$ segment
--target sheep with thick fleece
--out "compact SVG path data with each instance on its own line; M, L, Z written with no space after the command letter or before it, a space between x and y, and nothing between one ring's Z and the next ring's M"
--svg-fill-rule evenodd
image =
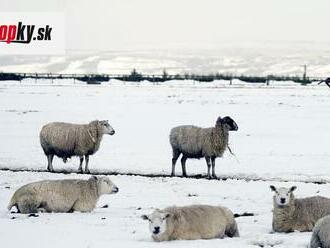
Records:
M318 220L314 226L309 248L330 248L330 215L328 215Z
M175 177L175 165L180 155L182 154L181 162L182 168L182 174L185 178L187 176L185 163L188 158L193 158L198 159L204 157L206 161L208 178L211 179L210 169L212 164L212 177L217 178L215 171L215 159L222 156L228 146L229 135L229 131L237 131L238 127L235 121L231 117L227 116L223 118L218 117L215 127L205 128L189 125L174 127L170 132L169 138L172 149L172 171L171 175Z
M46 212L71 212L75 211L84 212L89 212L94 209L100 196L104 194L108 194L117 193L119 189L108 177L99 177L93 176L87 180L74 179L58 180L47 180L31 183L23 186L16 191L12 197L8 206L8 211L15 205L19 213L25 214L27 213Z
M286 187L277 188L271 184L270 189L275 192L273 199L273 218L272 227L275 232L312 231L315 224L319 219L325 216L330 214L330 199L325 197L317 196L310 197L298 199L295 199L293 192L296 188L296 186L292 186L291 188L284 188Z
M81 173L83 172L82 165L85 156L85 173L90 173L88 166L89 160L89 156L92 155L98 151L103 135L106 134L113 135L115 132L106 120L100 121L96 120L86 124L75 124L59 122L52 122L42 127L40 134L40 143L48 160L48 171L54 171L52 164L54 155L62 158L64 162L73 156L78 156L80 159L80 163L78 171Z
M219 206L199 205L191 205L193 206L177 207L171 207L161 210L157 209L151 215L141 215L142 219L149 221L149 228L154 241L184 240L207 239L230 237L238 237L239 233L236 221L235 221L233 213L227 208Z

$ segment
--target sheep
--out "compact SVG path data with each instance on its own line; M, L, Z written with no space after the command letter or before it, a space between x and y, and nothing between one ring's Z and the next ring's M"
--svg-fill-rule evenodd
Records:
M86 124L76 124L57 122L50 123L43 126L40 133L40 143L45 154L48 160L48 171L54 172L52 163L54 155L58 156L60 158L65 162L73 156L78 156L80 159L80 163L78 171L79 173L83 173L82 165L85 156L85 173L90 173L88 166L89 160L89 156L92 155L98 151L103 134L107 134L111 135L116 134L114 130L109 124L107 120L100 121L96 120Z
M25 214L29 213L46 212L62 212L64 213L76 211L83 212L91 212L95 207L100 195L117 193L119 190L117 186L107 177L99 177L93 176L86 180L73 179L59 180L47 180L31 183L20 187L13 195L8 206L9 211L14 205L20 213Z
M277 188L271 184L270 189L275 192L273 199L273 216L272 227L275 232L288 232L299 231L303 232L308 231L312 231L313 228L318 219L330 214L330 199L325 197L317 196L309 197L307 198L295 199L293 192L297 187L293 186L290 188L280 187L282 188Z
M330 248L330 216L325 216L317 221L313 229L313 231L310 243L310 248L319 248L317 247L326 248Z
M162 241L179 240L211 239L216 238L224 238L225 235L229 237L239 237L239 233L236 221L235 221L233 213L227 208L219 206L199 205L191 205L193 206L177 207L170 207L162 210L156 209L151 215L142 215L141 218L149 221L149 229L152 234L153 240L158 242Z
M212 178L217 179L215 171L215 159L222 156L228 146L229 131L237 131L238 127L235 121L231 117L227 116L223 118L219 117L218 118L214 127L206 128L201 128L196 126L188 125L174 127L170 132L169 138L172 149L172 169L171 176L175 176L175 166L178 158L182 154L181 162L182 168L182 173L183 177L187 177L185 162L188 158L199 159L203 157L205 158L207 166L207 174L209 179L211 179L210 170L212 163Z

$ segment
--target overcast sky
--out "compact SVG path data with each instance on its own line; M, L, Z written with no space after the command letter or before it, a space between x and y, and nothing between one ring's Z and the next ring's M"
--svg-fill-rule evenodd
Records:
M83 0L0 0L1 11L64 11L66 18L66 37L68 49L99 50L164 48L179 47L197 47L202 48L213 47L228 41L244 42L267 41L330 41L330 33L328 29L330 4L330 0L95 0L91 1Z

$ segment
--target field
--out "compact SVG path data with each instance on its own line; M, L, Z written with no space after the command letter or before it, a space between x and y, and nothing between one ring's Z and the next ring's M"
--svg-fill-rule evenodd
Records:
M237 81L231 87L227 82L199 83L188 81L178 82L174 81L157 85L146 82L135 84L114 81L100 86L93 86L66 81L46 82L23 81L22 83L8 82L0 84L0 168L12 171L0 171L0 232L2 247L39 246L57 247L61 246L82 247L173 247L212 247L218 245L224 247L306 247L312 233L271 234L272 194L269 188L270 184L281 186L297 185L296 197L316 195L330 196L330 190L327 184L315 183L330 183L330 152L329 148L330 132L330 95L327 86L299 86L289 82L278 85L274 83L269 86L245 84ZM107 119L116 131L116 135L104 137L99 151L89 160L92 173L120 173L110 177L120 189L119 194L101 197L96 210L90 214L75 213L71 214L40 214L38 218L9 213L6 209L11 194L21 185L35 180L62 178L88 178L84 175L46 173L46 160L39 143L39 131L46 122L57 121L85 123L95 119ZM256 216L237 218L242 238L218 240L182 241L158 244L151 241L147 225L139 216L155 209L173 205L194 204L220 204L228 207L236 213L251 212ZM153 174L166 176L170 174L171 151L167 136L171 127L183 124L192 124L205 127L213 126L219 115L232 117L238 124L239 130L230 134L230 145L237 159L228 153L222 158L217 159L216 171L221 180L211 180L190 178L150 177L143 176ZM193 176L206 174L205 160L187 160L187 174ZM63 172L76 172L79 160L75 157L65 164L59 159L54 158L54 169ZM181 175L181 166L177 163L177 175ZM140 176L126 176L127 172L142 175ZM19 170L35 170L39 172L23 171ZM110 207L102 208L106 203Z

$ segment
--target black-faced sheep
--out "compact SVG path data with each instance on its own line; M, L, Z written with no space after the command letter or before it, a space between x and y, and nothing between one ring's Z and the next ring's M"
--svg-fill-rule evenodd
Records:
M212 177L217 178L215 171L215 159L222 156L228 146L229 131L237 131L238 127L235 121L228 116L223 118L219 117L216 122L215 127L206 128L202 128L195 126L188 125L175 127L170 132L169 138L173 153L172 158L172 171L171 175L175 176L175 165L180 155L182 154L181 162L182 168L182 174L185 178L187 176L185 163L188 158L193 158L198 159L204 157L206 161L208 178L211 178L210 169L212 164Z
M330 199L325 197L317 196L299 199L295 199L293 192L296 188L296 185L290 188L280 187L282 188L277 188L271 184L270 189L275 192L273 199L273 221L272 225L275 232L311 231L318 220L323 217L330 214Z
M141 215L142 219L149 221L149 228L154 241L184 240L207 239L230 237L238 237L239 233L237 225L232 212L228 208L204 205L191 205L193 206L179 207L171 207L160 210L155 210L151 215Z
M76 124L57 122L50 123L42 127L40 134L40 143L48 160L48 171L54 171L52 164L54 155L61 157L65 163L71 156L79 156L80 160L80 164L78 170L81 174L83 172L82 165L85 156L85 173L90 173L88 166L89 160L89 156L92 155L98 151L103 135L106 134L113 135L115 132L113 128L109 125L108 121L100 121L96 120L86 124Z
M313 229L312 238L311 236L310 247L308 248L330 248L330 216L325 216L317 221Z
M9 211L14 205L18 210L18 212L23 214L41 212L71 212L75 211L84 212L89 212L94 209L98 200L101 195L117 193L119 190L117 186L113 184L109 178L92 176L90 179L86 180L73 179L59 180L47 180L31 183L23 186L16 191L12 197L8 206Z

